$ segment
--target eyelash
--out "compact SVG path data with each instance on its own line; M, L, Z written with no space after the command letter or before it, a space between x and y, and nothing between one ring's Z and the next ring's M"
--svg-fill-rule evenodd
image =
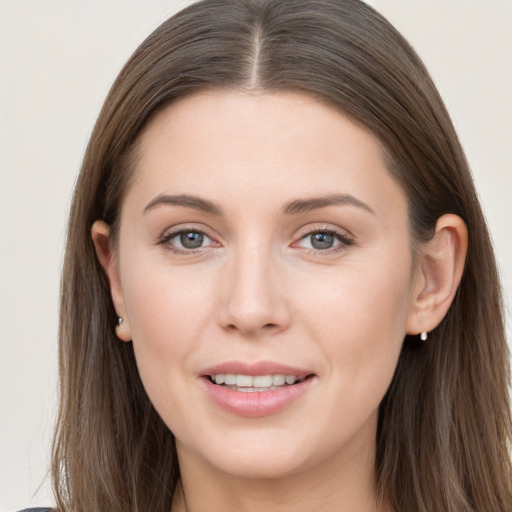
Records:
M344 250L349 247L354 245L354 240L345 233L331 228L320 228L317 227L309 229L300 237L298 241L293 243L292 247L314 234L323 234L332 236L340 243L336 246L324 249L304 248L310 254L318 256L335 254ZM186 233L195 233L203 236L214 242L214 239L208 235L205 231L197 228L188 228L184 227L164 235L158 240L158 244L164 246L168 250L178 255L193 255L205 249L205 246L192 249L181 249L170 243L173 238Z
M178 255L192 255L197 253L206 248L202 246L195 249L182 249L170 243L172 239L180 235L187 233L194 233L199 234L213 241L215 240L210 236L203 230L196 228L190 228L184 227L162 236L158 242L161 246L162 245L168 250Z
M349 247L355 244L354 238L350 237L344 232L338 231L334 229L326 227L322 228L315 227L307 230L294 245L305 240L313 234L323 234L332 236L340 243L333 247L325 249L304 248L309 253L318 256L318 255L323 256L331 255L345 250Z

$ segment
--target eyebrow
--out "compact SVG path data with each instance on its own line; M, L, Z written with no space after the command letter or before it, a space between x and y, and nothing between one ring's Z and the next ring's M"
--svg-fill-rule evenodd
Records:
M290 215L303 213L330 206L341 205L349 205L358 207L363 209L374 215L376 214L373 209L365 203L350 194L334 194L325 196L294 200L284 207L284 213Z
M358 207L367 211L375 216L375 212L365 203L350 194L333 194L331 195L295 200L287 204L283 209L283 213L287 215L295 215L331 206L342 205L349 205ZM160 194L145 206L144 214L160 205L180 206L197 210L202 212L219 216L223 215L222 209L212 201L195 196L186 194L173 195L165 194Z
M160 194L146 205L144 209L144 214L160 205L172 205L185 207L194 209L206 213L221 216L222 212L221 208L211 201L195 196L184 194L176 195Z

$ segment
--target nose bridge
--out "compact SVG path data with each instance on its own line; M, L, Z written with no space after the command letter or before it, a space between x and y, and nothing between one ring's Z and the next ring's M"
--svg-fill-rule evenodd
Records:
M279 272L277 259L274 255L270 244L263 241L251 239L243 241L233 252L230 259L225 277L226 279L220 317L224 327L237 330L244 334L255 334L261 329L278 331L286 327L289 321L287 307L278 278Z

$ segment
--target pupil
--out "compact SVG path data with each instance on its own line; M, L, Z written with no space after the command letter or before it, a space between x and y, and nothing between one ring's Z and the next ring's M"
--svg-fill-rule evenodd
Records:
M328 249L332 247L334 242L334 236L330 234L326 233L316 233L311 236L311 242L312 246L316 249Z
M203 243L204 237L201 233L193 232L187 232L180 235L180 241L183 247L190 249L201 247Z

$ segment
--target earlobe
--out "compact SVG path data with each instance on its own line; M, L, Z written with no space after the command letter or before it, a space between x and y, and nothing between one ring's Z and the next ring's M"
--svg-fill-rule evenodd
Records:
M95 221L91 230L91 234L95 247L98 259L108 279L109 283L112 300L119 319L116 328L116 334L118 338L124 341L131 341L131 333L126 312L124 299L118 267L118 264L113 249L110 236L110 227L103 221Z
M446 214L439 218L437 223L434 237L422 246L419 258L418 276L413 294L410 312L407 325L407 334L417 334L433 330L443 319L452 303L463 274L468 242L467 227L461 218L452 214Z

